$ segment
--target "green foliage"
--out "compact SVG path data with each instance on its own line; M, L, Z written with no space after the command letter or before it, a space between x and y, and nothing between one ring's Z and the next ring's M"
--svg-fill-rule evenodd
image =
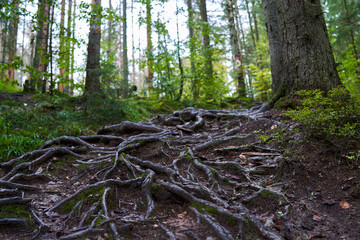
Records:
M343 147L346 146L351 148L351 143L360 140L360 103L358 99L352 98L348 91L343 87L341 86L334 89L326 96L319 90L308 90L299 91L296 96L300 98L301 105L295 109L286 111L285 115L290 117L295 120L300 122L304 125L305 129L311 136L322 137Z
M0 208L0 219L5 218L13 218L24 219L28 225L28 226L32 227L35 225L34 221L31 216L27 209L27 206L21 205L9 204L5 204L7 205L1 205Z

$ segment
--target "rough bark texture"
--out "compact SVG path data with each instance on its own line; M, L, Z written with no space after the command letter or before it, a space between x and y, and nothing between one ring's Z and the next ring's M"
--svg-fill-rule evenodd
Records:
M320 89L326 92L340 84L340 82L331 48L321 7L320 0L315 0L311 1L307 0L292 1L282 0L264 0L263 3L270 49L271 65L273 84L272 86L274 93L284 87L286 95L298 90L307 89Z
M85 93L94 93L100 91L100 46L101 34L100 21L101 23L100 14L101 0L92 0L92 13L96 13L96 17L92 18L90 27L88 47L88 53L86 69Z

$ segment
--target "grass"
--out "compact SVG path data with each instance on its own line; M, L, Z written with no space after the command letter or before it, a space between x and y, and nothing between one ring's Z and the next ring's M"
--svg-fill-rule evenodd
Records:
M57 92L52 96L45 94L36 94L31 101L23 102L17 102L10 100L5 100L1 102L0 109L0 162L4 162L40 147L45 141L65 135L70 136L90 135L95 133L97 129L106 125L116 124L122 121L127 120L135 122L146 120L157 114L166 114L171 113L176 110L188 107L195 107L211 109L238 108L237 104L229 100L225 100L219 103L205 102L181 101L164 101L156 99L148 99L136 97L125 99L117 99L101 96L89 98L85 105L84 97L73 97L63 93Z

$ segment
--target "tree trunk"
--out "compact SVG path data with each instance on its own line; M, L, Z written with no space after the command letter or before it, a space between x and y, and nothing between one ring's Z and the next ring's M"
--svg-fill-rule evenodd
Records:
M122 95L125 99L128 95L128 91L129 87L128 78L129 73L128 66L127 44L127 0L123 0L123 20L124 18L123 25L123 70L122 89Z
M70 73L70 77L72 85L70 85L69 94L72 95L74 94L74 62L75 64L74 57L75 46L75 42L74 39L71 43L71 58ZM76 0L74 0L73 8L72 25L72 38L75 39L75 30L76 12Z
M287 95L295 91L306 89L319 89L327 92L341 83L336 68L321 7L320 0L305 1L305 0L294 1L280 0L264 0L263 2L267 31L269 42L271 63L272 79L273 80L272 87L274 93L278 92Z
M152 35L151 24L151 8L152 10L151 4L151 0L146 0L146 14L147 34L147 82L151 87L153 80L153 74L152 70L153 66L152 45L152 38L151 33Z
M183 93L184 83L184 73L182 65L182 61L180 53L180 46L179 29L178 15L179 13L178 4L178 0L176 0L176 17L177 35L177 49L178 61L180 73L180 86L179 93L177 97L177 101L179 101L181 98Z
M193 13L192 0L187 0L188 14L188 20L189 38L190 58L191 70L192 86L193 100L194 102L198 98L199 92L198 88L199 86L196 75L195 62L195 41L193 25L194 22L193 17Z
M66 42L66 55L65 53L66 58L65 62L66 62L65 76L65 80L66 80L64 92L69 93L70 85L72 84L69 80L70 71L71 53L71 42L72 42L71 38L72 34L71 30L72 12L72 0L69 0L68 5L68 17L67 21Z
M63 92L64 90L64 84L63 84L65 72L65 0L62 0L61 3L61 9L60 26L59 41L60 39L59 52L59 67L60 73L59 72L61 84L60 82L58 86L60 92Z
M123 40L122 37L122 32L123 28L122 25L122 21L119 21L119 71L122 72L123 72L123 52L122 52L123 50L122 43L123 45L122 40ZM122 17L121 4L122 4L121 0L120 0L119 5L119 16Z
M210 38L209 34L210 30L208 20L207 13L206 0L199 0L200 4L199 5L201 18L203 26L202 32L203 42L203 46L205 50L205 55L206 61L205 65L206 83L208 85L212 85L213 77L212 53L212 50L210 44ZM207 93L205 97L207 98L205 99L210 99L212 98L212 94Z
M136 70L135 69L135 47L134 30L134 0L132 0L131 3L131 19L132 25L131 23L132 33L132 37L131 35L132 41L132 85L135 86L136 86L135 77Z
M253 27L251 14L250 12L248 0L245 0L246 8L249 22L250 28L250 33L253 45L254 51L256 48L256 42L255 40Z
M108 40L107 45L107 54L110 59L110 55L112 51L111 49L112 41L112 19L113 18L109 17L108 22L108 31L107 42ZM111 0L109 0L109 10L112 11L112 4Z
M11 62L16 55L17 47L18 24L19 19L18 14L14 14L16 15L10 20L9 28L8 49L9 47L8 54L8 62ZM8 71L8 75L9 79L15 79L15 70L14 68L10 68ZM19 2L18 0L14 0L12 4L17 9L19 6Z
M49 90L52 97L53 95L54 86L53 71L53 52L52 48L53 38L53 30L54 16L55 4L52 4L51 13L50 29L49 46L50 64L50 83Z
M43 76L46 70L47 64L47 57L48 29L49 9L49 5L47 0L40 0L38 8L38 20L37 18L38 31L36 36L35 53L33 62L33 66L37 73L31 77L30 88L32 91L41 89L41 85L44 92L47 80Z
M100 52L101 30L101 0L92 0L92 10L93 17L91 18L88 44L87 53L86 78L85 81L85 90L84 94L92 94L101 91L100 86Z
M233 58L233 65L236 72L236 74L234 78L236 80L238 96L240 97L244 97L246 96L245 85L242 62L242 56L239 42L240 42L239 36L237 31L236 30L234 18L234 4L233 0L227 0L226 3L226 13L228 20L228 25L230 33L230 41L232 50Z

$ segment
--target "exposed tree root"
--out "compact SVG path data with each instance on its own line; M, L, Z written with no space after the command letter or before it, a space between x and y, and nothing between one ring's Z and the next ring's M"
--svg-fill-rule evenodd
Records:
M230 151L216 151L239 144L247 144L254 139L254 134L246 131L242 126L256 118L248 110L219 111L188 108L169 116L161 115L147 122L135 123L127 121L100 129L97 135L76 137L65 136L48 141L39 149L0 165L1 172L0 189L0 207L12 204L25 205L38 226L33 239L76 239L94 236L110 236L115 239L122 239L123 234L139 239L153 239L154 235L176 240L180 236L186 236L193 239L205 239L211 236L221 239L242 239L248 232L256 233L257 239L280 239L277 229L265 227L256 214L247 209L248 204L267 194L273 200L287 200L280 194L263 188L254 180L266 177L275 165L265 163L259 167L244 166L227 156L218 159L217 154ZM255 147L245 151L266 151L266 158L273 158L279 152L268 147ZM26 220L18 218L2 218L0 224L13 224L17 222L25 229ZM243 147L232 147L231 151L240 154ZM246 190L240 197L235 195L241 188ZM195 214L197 221L192 218ZM190 210L191 214L184 214Z

